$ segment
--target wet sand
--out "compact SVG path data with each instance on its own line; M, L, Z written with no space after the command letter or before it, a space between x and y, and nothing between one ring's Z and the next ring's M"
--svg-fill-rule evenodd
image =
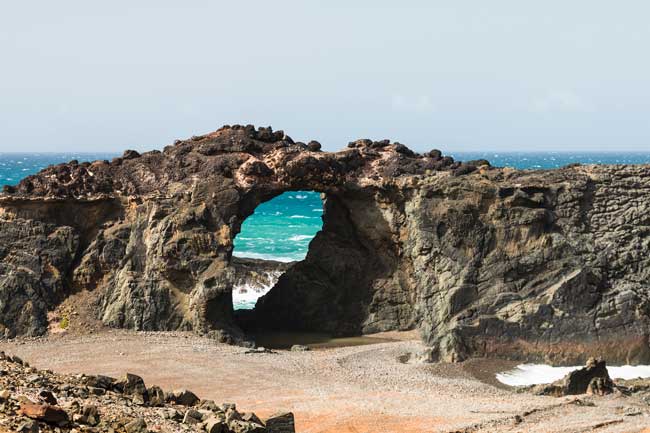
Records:
M264 417L280 410L289 410L295 413L298 433L400 433L500 431L561 432L589 431L599 425L598 432L639 432L650 424L650 416L625 417L623 408L639 404L631 399L617 396L595 399L595 406L576 404L575 399L533 396L490 385L494 371L512 366L501 362L476 360L461 364L444 364L426 365L399 362L404 355L421 350L423 346L412 334L370 336L391 341L368 345L330 348L301 352L282 351L248 354L244 348L223 345L207 339L184 333L138 333L123 331L105 331L83 336L59 335L35 341L0 342L0 349L28 360L34 366L66 373L104 374L119 377L128 371L142 376L149 385L157 384L166 389L189 388L202 397L220 402L235 402L242 411L253 411Z

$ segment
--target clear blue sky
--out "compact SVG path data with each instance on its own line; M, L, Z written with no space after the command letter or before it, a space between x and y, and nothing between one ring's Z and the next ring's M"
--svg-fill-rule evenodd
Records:
M2 1L0 12L0 151L107 151L160 148L176 139L210 131L226 123L251 123L283 129L298 140L318 139L330 150L344 147L350 140L361 137L396 139L419 150L437 147L446 150L650 150L650 24L650 5L647 1L549 0L536 2L516 0L394 1L134 1L43 0L39 1Z

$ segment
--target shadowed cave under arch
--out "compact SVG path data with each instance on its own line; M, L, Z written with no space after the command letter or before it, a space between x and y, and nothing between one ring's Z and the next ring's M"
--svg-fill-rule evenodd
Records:
M368 200L353 194L320 193L323 201L322 227L310 242L305 258L295 262L279 277L276 284L263 296L258 299L253 310L234 310L235 323L247 333L267 331L326 333L335 336L352 336L364 333L394 329L393 323L382 326L381 321L372 322L373 284L391 274L396 264L396 257L382 240L382 236L370 236L363 232L371 228L376 234L385 229L379 222L381 215L367 206L360 206ZM409 317L404 323L403 329L413 327ZM275 196L271 200L288 192L283 192ZM238 260L234 254L231 260ZM373 219L367 217L374 214Z
M305 259L310 242L322 228L323 200L320 193L300 190L283 193L259 205L251 216L245 219L241 227L241 231L235 236L233 253L231 261L236 273L233 289L233 309L252 309L257 299L269 291L283 273L295 263Z

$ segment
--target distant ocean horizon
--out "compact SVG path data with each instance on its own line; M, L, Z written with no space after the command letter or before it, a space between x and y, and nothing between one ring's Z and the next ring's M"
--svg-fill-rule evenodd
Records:
M322 202L319 193L311 191L286 193L268 202L261 204L243 224L241 233L236 237L234 254L238 256L284 261L302 260L305 256L311 239L322 227ZM650 151L646 152L507 152L485 151L483 152L451 152L445 153L459 160L488 159L493 166L508 166L521 169L549 169L558 168L572 163L595 164L637 164L650 163ZM107 153L60 152L62 153L0 153L0 185L15 185L23 178L53 164L63 163L75 159L79 161L108 160L120 155L116 153Z

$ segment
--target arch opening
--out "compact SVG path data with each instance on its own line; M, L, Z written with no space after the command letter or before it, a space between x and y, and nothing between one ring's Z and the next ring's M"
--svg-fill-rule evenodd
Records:
M413 329L412 310L403 306L407 296L398 286L390 299L375 294L394 282L390 277L394 272L397 254L385 237L390 235L381 207L373 204L365 191L346 192L330 191L320 196L315 192L310 192L318 198L307 214L295 212L288 213L287 229L297 221L317 223L319 228L312 239L298 238L307 234L295 233L283 238L303 243L300 255L293 256L300 261L284 262L285 269L279 269L273 278L263 278L264 289L253 295L254 300L242 299L240 290L242 279L236 275L251 275L245 269L245 261L263 259L282 257L288 260L287 249L269 243L261 247L254 242L264 240L264 236L250 236L248 231L258 212L273 215L279 211L267 209L276 202L271 198L254 208L247 208L248 221L244 221L234 240L235 245L231 262L236 276L232 293L233 317L235 323L244 334L261 346L278 349L289 348L296 344L320 347L328 346L366 344L381 341L367 334L398 329ZM302 190L283 193L287 197L307 194ZM248 301L248 305L240 307L241 301ZM322 198L322 214L314 208L321 207Z
M298 190L283 193L259 205L243 223L240 231L234 239L233 256L231 262L235 269L235 279L232 291L233 310L250 310L254 308L257 300L272 289L282 274L288 270L292 265L305 259L311 241L322 228L323 201L320 193L313 191Z

